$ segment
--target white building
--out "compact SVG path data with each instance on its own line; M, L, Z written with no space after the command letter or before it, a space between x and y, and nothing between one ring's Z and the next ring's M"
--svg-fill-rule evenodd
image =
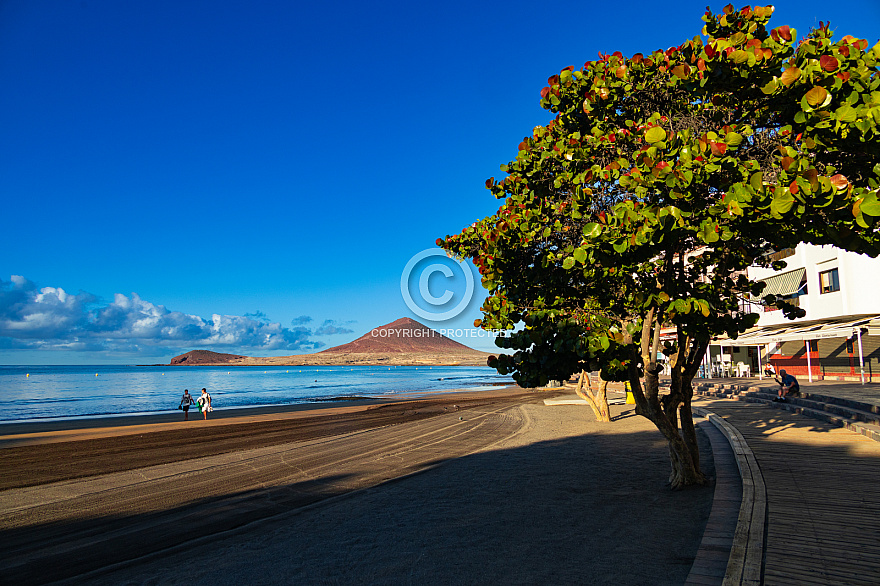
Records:
M793 375L811 380L831 379L844 380L862 380L880 382L880 259L841 250L831 246L819 246L802 243L795 248L782 250L772 255L772 260L784 260L788 266L778 271L767 268L752 267L747 272L751 281L762 280L768 283L761 295L774 294L803 309L807 315L795 320L786 319L780 310L762 303L759 298L743 304L742 310L761 314L757 327L732 340L720 339L714 342L706 366L713 374L759 374L769 361L777 371L782 367Z

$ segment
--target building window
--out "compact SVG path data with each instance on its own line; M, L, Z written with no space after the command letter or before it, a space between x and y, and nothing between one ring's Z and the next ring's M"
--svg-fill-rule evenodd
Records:
M822 294L834 292L840 290L838 273L838 269L835 268L830 270L819 273L820 285L821 292Z

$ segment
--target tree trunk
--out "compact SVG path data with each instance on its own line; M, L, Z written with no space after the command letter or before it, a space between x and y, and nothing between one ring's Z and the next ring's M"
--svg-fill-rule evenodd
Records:
M679 489L693 485L704 485L707 481L699 466L699 452L690 404L690 396L692 392L688 386L689 393L682 393L682 377L673 376L670 395L660 398L659 393L659 376L660 367L655 361L649 361L645 368L645 391L640 400L637 396L637 412L652 421L668 442L672 470L669 479L670 488ZM630 385L642 387L638 377Z
M611 422L610 411L607 398L607 393L608 381L602 379L601 374L598 375L599 385L599 389L597 392L597 401L600 407L600 412L601 410L603 418L601 421L607 422Z
M669 478L669 484L672 489L680 489L689 486L706 484L707 480L700 470L698 462L699 457L698 450L691 449L682 437L677 434L672 439L668 438L672 469Z
M591 390L592 385L587 372L582 370L576 390L577 395L587 401L593 411L597 421L604 422L610 422L610 414L607 399L607 381L600 380L600 389L595 396ZM584 388L584 382L586 378L589 388Z
M682 401L680 411L681 433L691 455L697 471L700 471L700 458L691 405L693 390L691 384L692 379L685 376L681 381L681 387L680 392L682 396Z
M650 309L643 323L639 350L634 352L629 363L629 380L636 403L636 413L651 420L668 442L671 464L669 483L674 490L694 485L703 485L707 482L699 467L699 455L690 403L692 392L690 384L695 370L690 362L681 358L692 358L689 353L693 351L690 341L679 334L678 352L671 360L672 373L670 393L661 397L659 393L659 374L663 368L656 362L660 323L654 323L654 309ZM624 335L624 343L632 343L632 336L628 333ZM644 385L640 379L639 364L643 365Z

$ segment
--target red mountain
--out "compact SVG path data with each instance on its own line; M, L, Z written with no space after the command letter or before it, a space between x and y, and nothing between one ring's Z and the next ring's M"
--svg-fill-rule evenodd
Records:
M470 348L443 335L410 318L402 318L383 326L375 328L363 336L351 342L312 354L276 357L253 357L224 354L203 350L195 350L172 359L171 365L218 364L241 365L400 365L465 365L484 366L489 354Z
M173 358L169 365L177 365L184 364L188 365L199 364L221 364L235 362L246 357L239 355L227 354L204 350L194 350Z
M422 353L443 354L482 353L453 340L428 327L410 318L401 318L389 324L375 328L361 337L349 343L327 349L318 353Z

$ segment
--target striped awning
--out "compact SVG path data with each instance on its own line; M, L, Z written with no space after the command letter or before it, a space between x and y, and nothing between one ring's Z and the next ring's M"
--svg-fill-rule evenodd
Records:
M798 291L804 278L806 270L805 268L800 268L789 272L773 276L763 280L767 285L761 294L761 298L770 295L783 296L790 295Z

